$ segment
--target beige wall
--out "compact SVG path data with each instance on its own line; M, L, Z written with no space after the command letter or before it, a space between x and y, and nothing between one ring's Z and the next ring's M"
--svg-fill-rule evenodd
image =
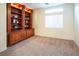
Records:
M0 3L0 52L5 50L6 48L6 4Z
M79 4L75 4L75 20L74 18L75 22L74 20L75 24L74 22L75 28L75 40L74 38L75 43L79 46Z
M35 29L35 34L37 35L51 37L60 38L64 39L73 40L73 15L74 17L73 12L74 14L73 10L74 12L74 8L73 4L64 4L64 20L63 18L64 24L64 28L62 29L51 28L49 29L50 28L45 28L45 20L44 9L38 9L34 10L33 15L33 26Z

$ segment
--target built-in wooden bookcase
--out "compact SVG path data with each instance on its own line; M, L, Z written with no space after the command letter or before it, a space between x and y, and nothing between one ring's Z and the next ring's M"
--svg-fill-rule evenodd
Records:
M20 41L28 38L29 37L33 36L34 34L34 29L32 27L32 9L24 6L24 5L17 3L8 3L7 6L7 28L8 36L7 34L8 38L8 46L12 45Z
M26 7L25 10L25 29L27 29L31 28L32 22L31 24L32 20L31 18L32 10L32 9Z
M8 31L9 32L16 31L17 30L21 30L22 28L22 7L23 5L16 3L8 3L7 6L7 19L8 23L7 21L8 26L7 24L8 29L7 27Z
M27 29L31 28L31 23L30 25L31 19L30 14L32 13L29 13L25 12L25 29Z
M14 31L22 29L22 10L14 8L15 7L11 7L11 26L12 24L11 30Z
M30 19L30 14L26 12L25 13L25 29L29 29L30 27L30 23L29 25Z

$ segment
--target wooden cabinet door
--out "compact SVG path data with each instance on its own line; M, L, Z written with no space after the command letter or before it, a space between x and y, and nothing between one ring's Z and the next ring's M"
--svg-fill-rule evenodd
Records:
M17 42L18 38L18 37L17 33L13 32L15 33L10 33L9 38L9 45L11 45Z
M26 31L24 30L22 30L21 34L20 32L21 36L21 40L27 39L26 38Z
M27 39L30 35L30 33L29 35L30 31L31 30L27 29L26 32Z
M27 37L30 37L34 35L34 29L27 29Z
M11 45L23 40L30 37L34 35L34 29L26 29L28 30L23 30L12 32L9 34L9 39L8 42L9 40L8 45Z
M22 41L22 32L20 31L14 31L16 32L11 32L9 35L9 45L15 44L16 43L20 41L21 39Z
M33 36L34 34L34 29L31 29L31 33L30 31L31 34L29 35Z

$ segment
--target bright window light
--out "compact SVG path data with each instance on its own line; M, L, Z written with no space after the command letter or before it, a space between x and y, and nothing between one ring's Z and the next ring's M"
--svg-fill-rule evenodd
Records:
M63 9L61 8L59 9L50 9L45 11L45 13L58 13L63 12Z
M50 15L45 17L45 27L48 28L63 28L63 15L59 14L60 15Z
M45 10L45 15L46 13L45 18L45 27L48 28L63 28L63 8L58 9L60 8L56 9L58 8L52 9L54 8Z

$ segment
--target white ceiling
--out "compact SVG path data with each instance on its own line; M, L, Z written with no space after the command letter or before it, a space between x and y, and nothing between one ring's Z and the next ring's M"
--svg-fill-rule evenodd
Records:
M42 8L46 8L56 6L63 4L64 3L24 3L24 5L31 7L33 9ZM46 6L46 4L47 4L47 5Z

